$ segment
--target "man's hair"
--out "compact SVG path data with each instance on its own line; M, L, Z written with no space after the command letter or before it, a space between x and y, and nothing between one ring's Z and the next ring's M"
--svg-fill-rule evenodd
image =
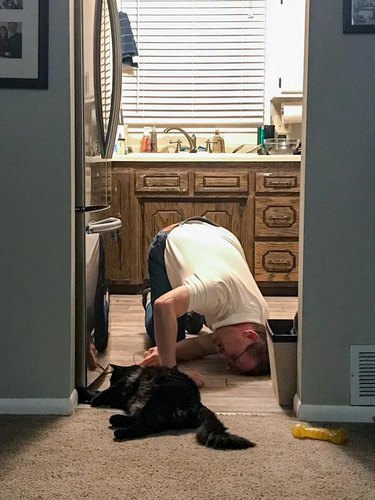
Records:
M259 341L249 346L248 351L252 353L254 357L258 360L257 365L252 369L245 374L250 375L266 375L270 373L270 366L268 349L267 340L267 335L266 331L256 331L259 337Z

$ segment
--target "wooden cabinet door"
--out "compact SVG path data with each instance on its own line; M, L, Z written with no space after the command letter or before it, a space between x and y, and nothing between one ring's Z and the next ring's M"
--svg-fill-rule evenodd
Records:
M129 281L130 277L129 242L129 176L128 172L123 172L119 173L112 173L112 188L111 211L111 215L122 219L122 227L113 235L110 233L105 234L105 250L106 272L106 279L111 282L123 283Z
M144 200L143 205L143 243L142 247L143 269L143 275L144 279L148 279L147 260L147 254L152 240L159 230L172 224L194 216L202 216L206 217L229 230L241 240L241 219L244 201L233 201L181 202Z
M253 229L250 223L252 210L252 205L248 203L246 197L235 201L233 200L224 201L224 200L214 202L212 201L193 203L192 215L204 216L216 223L232 232L239 240L242 246L249 266L253 273Z
M143 262L143 278L148 279L147 258L147 254L151 243L155 235L162 229L172 224L177 223L189 217L191 213L190 208L190 204L180 202L144 200L142 213L143 215L143 244L139 246L142 253L141 258Z
M242 210L240 202L226 201L221 201L219 202L200 202L192 203L192 216L204 216L221 226L224 227L233 233L241 242L241 214Z

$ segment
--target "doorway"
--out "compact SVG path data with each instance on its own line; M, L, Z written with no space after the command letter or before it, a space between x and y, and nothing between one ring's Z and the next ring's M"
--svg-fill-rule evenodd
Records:
M179 367L198 371L204 379L205 385L201 390L202 400L212 411L219 412L252 413L276 413L285 411L278 403L272 388L270 375L253 377L234 374L227 371L218 356L214 355L197 360L179 364ZM144 323L144 314L140 295L118 295L114 294L110 296L109 341L104 362L122 365L129 365L142 361L147 345ZM298 297L265 297L270 311L270 319L292 319L297 309ZM108 387L110 374L105 372L96 379L93 387L102 390Z

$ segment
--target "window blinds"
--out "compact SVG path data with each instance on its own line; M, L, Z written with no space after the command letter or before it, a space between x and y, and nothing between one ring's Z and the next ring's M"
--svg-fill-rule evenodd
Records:
M237 128L244 132L264 122L265 0L159 0L118 0L119 9L128 14L139 52L138 63L140 67L131 74L123 74L122 107L125 122L131 126L149 124L209 127L220 126L221 130L233 130Z

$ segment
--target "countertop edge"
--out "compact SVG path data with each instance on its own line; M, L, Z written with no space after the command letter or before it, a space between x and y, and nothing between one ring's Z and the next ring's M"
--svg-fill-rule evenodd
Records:
M153 153L139 154L135 153L127 155L113 157L110 161L114 163L136 163L140 162L155 163L239 163L266 163L295 162L297 163L301 161L301 155L273 155L227 154L228 153L207 155L195 154L172 155L174 154Z

